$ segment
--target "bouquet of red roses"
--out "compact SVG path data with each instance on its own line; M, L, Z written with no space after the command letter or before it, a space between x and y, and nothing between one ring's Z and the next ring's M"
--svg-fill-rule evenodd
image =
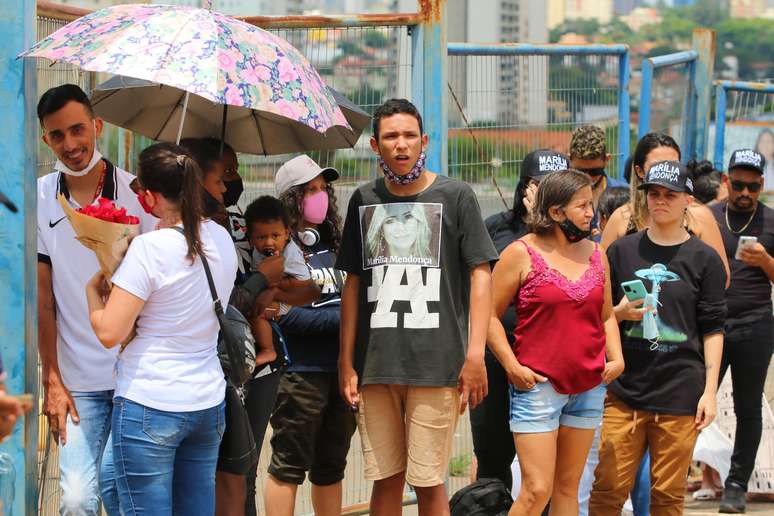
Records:
M128 215L125 208L118 209L112 200L103 197L99 197L97 206L93 204L85 207L77 209L76 212L80 213L108 222L112 222L122 224L136 225L140 223L139 218L135 216Z
M58 199L76 235L76 239L96 254L101 270L109 281L125 254L132 238L139 234L139 218L131 215L127 215L125 208L117 208L111 199L99 198L97 205L91 205L76 210L67 201L61 193Z

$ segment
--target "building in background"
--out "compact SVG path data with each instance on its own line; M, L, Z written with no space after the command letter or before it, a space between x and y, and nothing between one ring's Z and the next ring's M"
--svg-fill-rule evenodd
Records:
M730 0L730 16L733 18L765 18L774 19L774 1L768 0Z
M472 58L455 58L450 61L448 72L453 95L450 95L449 116L451 125L459 125L462 120L461 109L470 123L487 124L494 123L506 125L545 124L546 120L548 67L546 59L539 57L503 57L485 61ZM447 6L447 39L451 42L486 43L548 43L547 4L542 0L501 0L497 2L482 2L475 0L450 0Z
M624 16L628 15L633 11L637 4L636 0L614 0L613 9L614 15L620 16Z
M582 19L592 19L596 20L601 24L606 24L611 21L613 14L613 0L565 0L565 20Z
M547 28L550 30L562 24L565 20L565 12L566 0L547 0L546 3L547 15L546 20Z
M626 25L634 31L639 31L643 26L651 24L657 24L661 22L662 18L657 8L651 7L637 7L632 9L629 14L621 15L620 18Z

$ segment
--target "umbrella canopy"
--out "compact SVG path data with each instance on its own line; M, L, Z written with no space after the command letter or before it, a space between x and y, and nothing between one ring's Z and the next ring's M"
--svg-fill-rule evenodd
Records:
M272 113L249 108L220 105L197 95L191 95L187 106L182 137L212 137L225 140L238 152L268 155L345 148L354 146L363 130L370 122L370 115L336 91L329 88L328 92L335 100L351 127L335 126L324 132L319 132L302 123ZM96 114L111 123L159 141L175 141L182 116L185 92L177 88L129 77L116 76L98 85L93 92L91 100Z
M175 87L199 96L214 103L255 109L297 121L316 131L324 132L337 125L347 127L346 119L318 73L298 50L283 39L259 28L210 10L183 6L147 5L134 4L113 6L93 12L64 26L19 56L38 57L70 63L88 71L103 72L143 79Z

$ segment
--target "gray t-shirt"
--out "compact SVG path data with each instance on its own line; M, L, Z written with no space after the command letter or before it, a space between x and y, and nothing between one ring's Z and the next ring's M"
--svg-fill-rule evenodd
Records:
M418 195L402 197L390 194L381 178L359 187L350 200L336 269L360 276L359 302L355 356L355 366L362 384L391 384L429 386L456 386L467 348L470 289L470 269L498 258L483 222L475 194L467 184L438 175L432 185Z

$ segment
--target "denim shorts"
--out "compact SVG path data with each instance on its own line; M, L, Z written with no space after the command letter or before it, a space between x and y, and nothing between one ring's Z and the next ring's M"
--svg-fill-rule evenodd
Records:
M595 430L601 423L607 386L603 383L584 392L570 395L558 393L550 382L536 384L532 389L525 391L516 389L513 385L509 385L510 397L510 428L513 433L542 433L557 430L560 425L573 428Z

